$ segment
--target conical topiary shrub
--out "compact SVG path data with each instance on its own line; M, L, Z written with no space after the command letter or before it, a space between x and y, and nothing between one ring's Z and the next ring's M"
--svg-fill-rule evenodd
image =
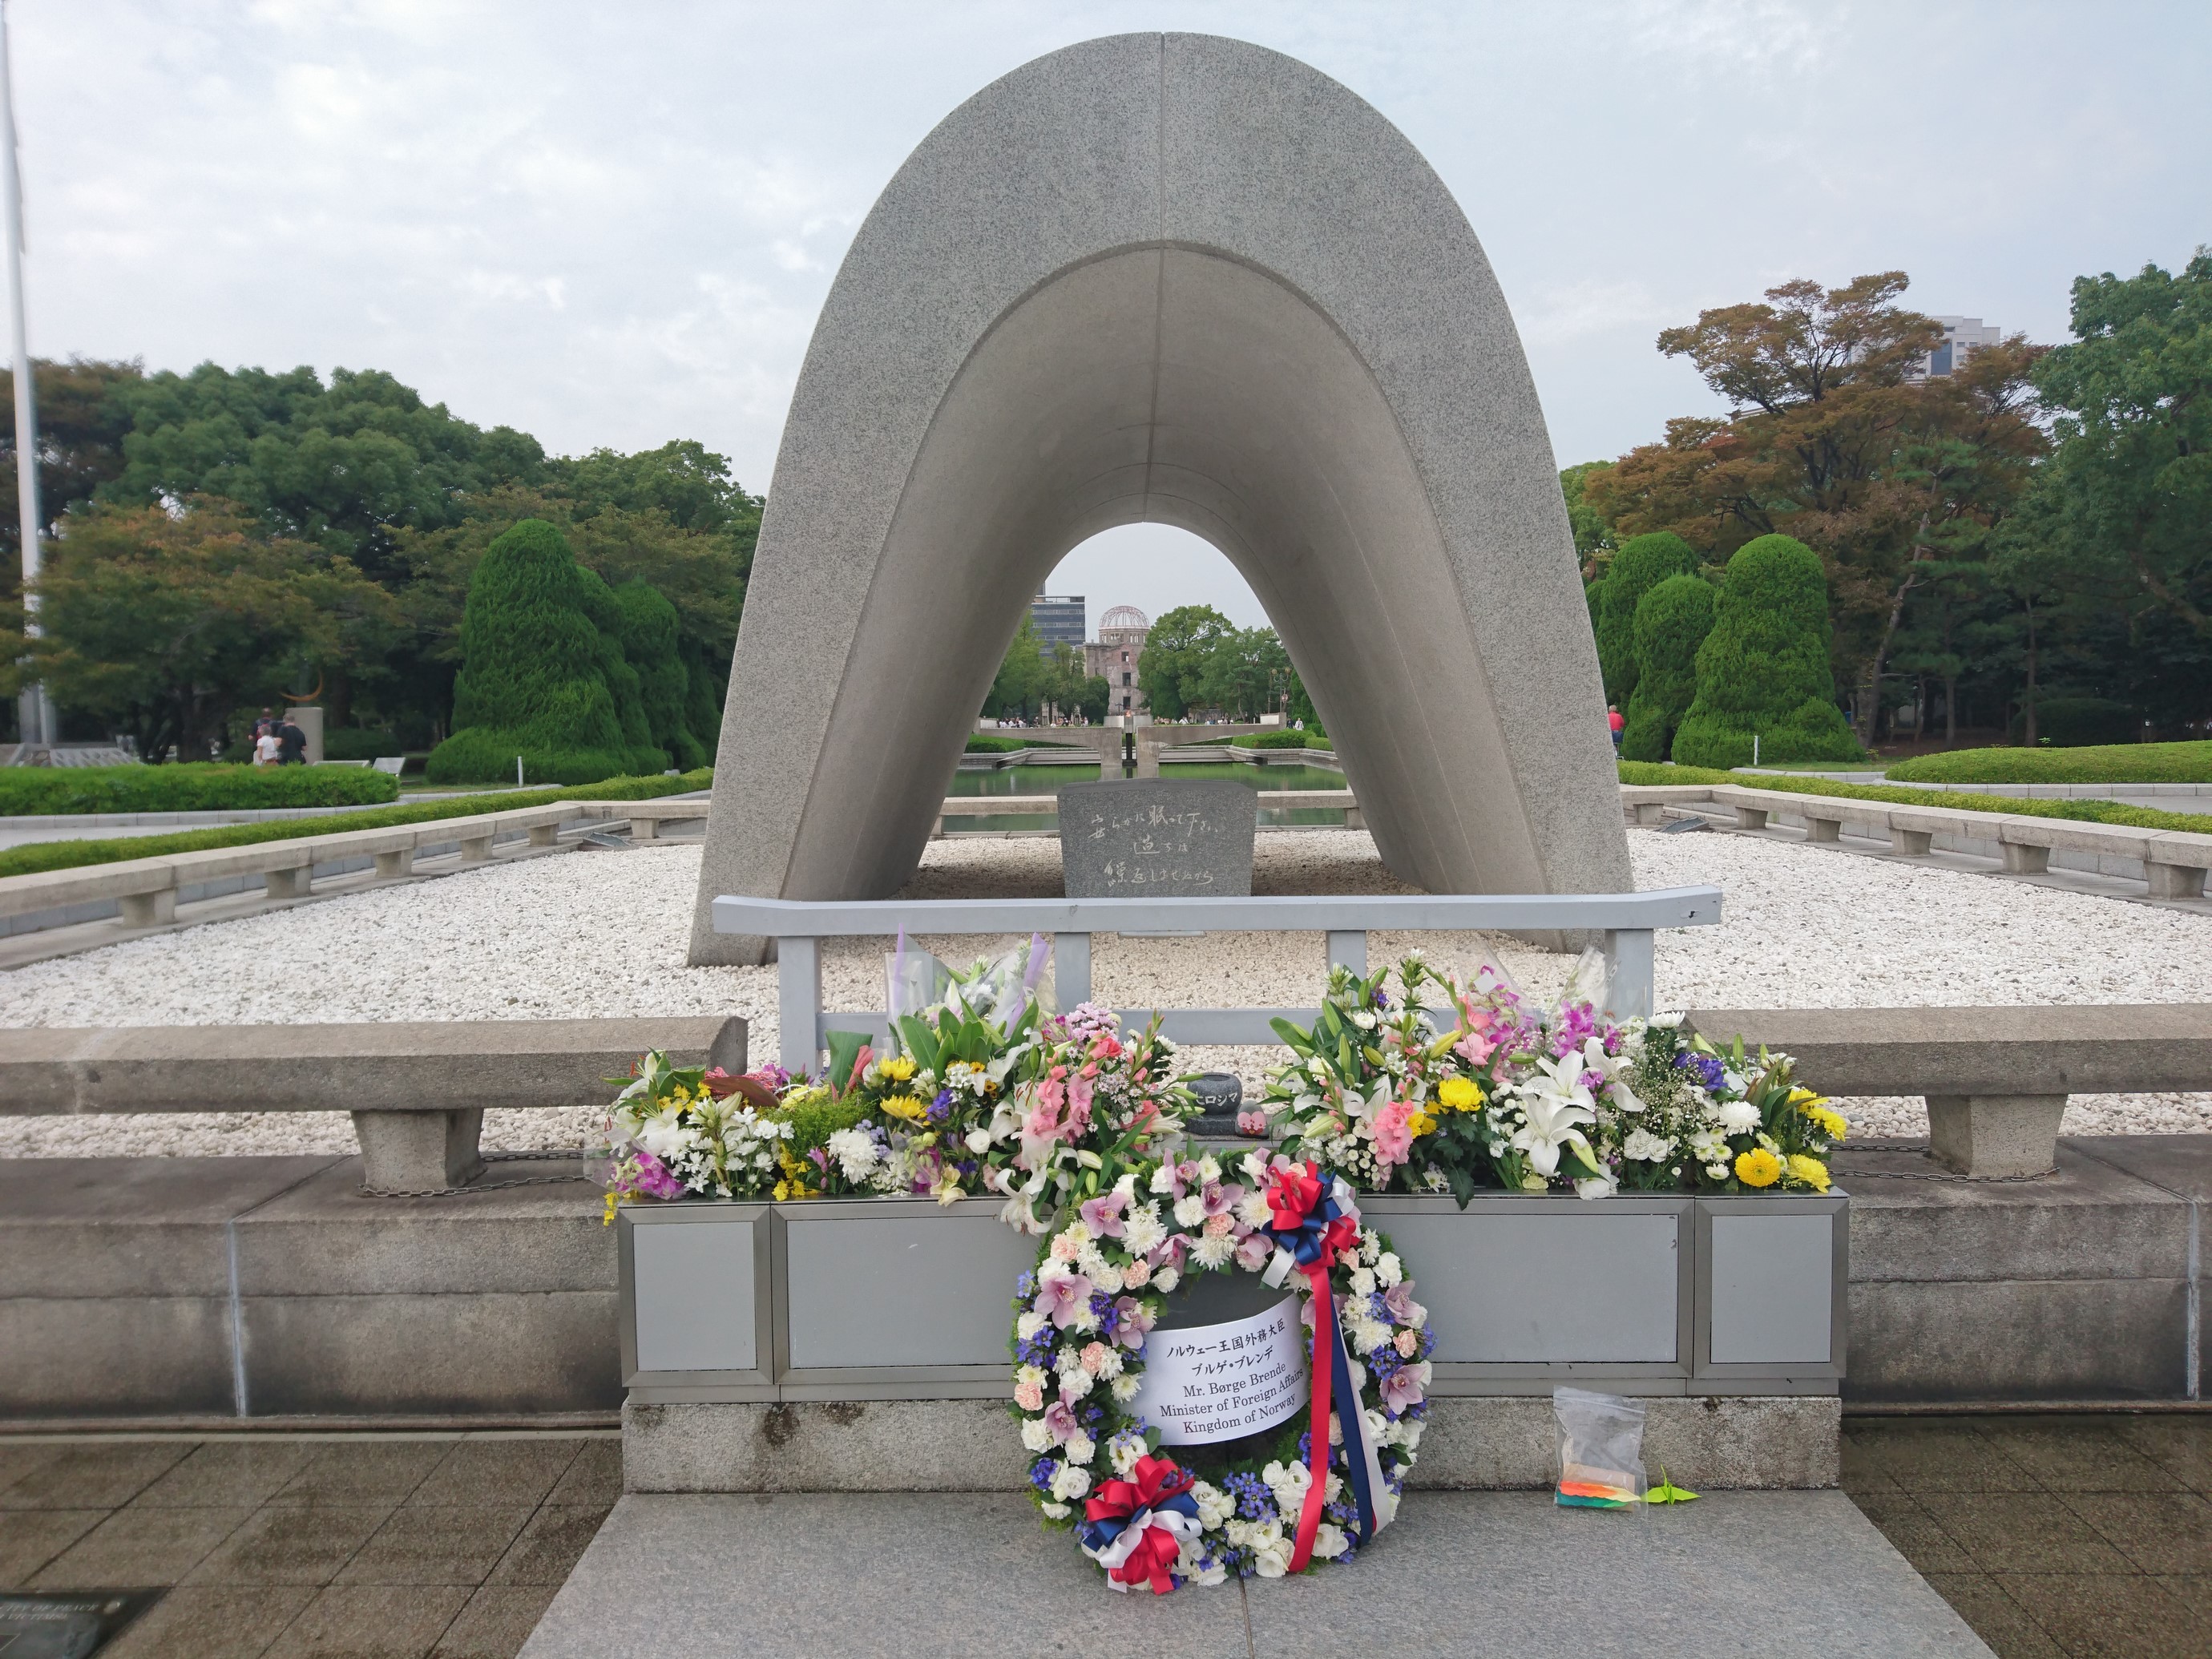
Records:
M724 677L714 671L703 647L692 641L680 641L679 655L685 670L685 724L700 743L711 765L717 753L726 685Z
M1772 533L1747 544L1729 560L1712 628L1696 656L1696 696L1675 735L1671 757L1679 763L1723 769L1752 763L1755 735L1760 760L1769 762L1856 761L1864 758L1834 701L1825 575L1817 556L1802 542Z
M595 572L584 567L579 570L586 612L599 632L599 663L611 696L629 756L627 770L635 775L649 775L666 770L671 763L667 753L654 744L639 675L623 649L623 617L611 587Z
M1632 632L1635 611L1645 592L1672 576L1696 572L1699 562L1694 550L1679 535L1662 531L1633 538L1620 548L1603 581L1596 586L1595 623L1597 647L1607 702L1625 708L1633 692L1638 675Z
M1675 731L1695 699L1697 653L1713 626L1717 604L1716 588L1701 576L1682 574L1670 577L1648 591L1638 605L1633 621L1633 637L1638 672L1636 685L1626 710L1622 753L1625 759L1661 763L1670 757Z
M621 647L640 684L644 714L653 743L670 754L677 768L688 771L708 763L709 758L699 740L689 729L685 714L689 677L679 651L679 617L672 604L658 590L642 580L632 580L612 591L621 615Z
M461 634L465 665L456 678L453 734L432 751L425 774L434 782L512 781L520 755L529 781L582 784L629 771L628 750L612 698L600 671L600 636L585 607L582 574L558 529L543 520L521 520L490 544L471 579Z

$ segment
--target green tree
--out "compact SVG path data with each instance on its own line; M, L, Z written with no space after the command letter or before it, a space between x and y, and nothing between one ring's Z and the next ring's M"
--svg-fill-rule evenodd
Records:
M1155 621L1148 634L1137 667L1137 681L1155 718L1176 720L1206 705L1206 678L1217 650L1237 633L1227 617L1209 605L1176 606Z
M1032 719L1042 706L1048 690L1051 669L1030 614L1025 610L985 701L982 714L989 717Z
M397 620L391 599L340 554L266 534L254 517L232 504L199 497L180 509L103 507L70 514L64 534L50 545L39 586L44 636L32 646L38 672L61 705L129 731L147 758L204 759L224 746L229 721L240 707L274 701L303 661L340 664L372 647Z
M1598 460L1577 465L1562 471L1559 475L1578 560L1588 580L1600 574L1616 547L1613 524L1601 505L1584 488L1591 474L1611 469L1614 462Z
M680 655L678 619L673 605L650 584L634 579L612 590L620 613L622 652L638 678L651 742L671 757L677 769L687 771L708 764L711 758L689 727L687 718L687 668Z
M496 539L477 564L469 591L462 630L464 665L455 684L455 733L432 752L426 770L433 781L483 781L512 779L519 755L531 779L549 782L587 782L624 773L631 768L630 744L603 671L605 641L593 620L584 575L560 531L544 521L526 520Z
M1632 625L1638 604L1649 591L1670 577L1695 572L1700 564L1695 550L1680 537L1666 531L1636 536L1620 549L1597 592L1595 627L1607 702L1618 707L1627 704L1634 690L1638 672Z
M1712 628L1717 604L1714 586L1701 576L1684 574L1670 576L1645 592L1636 607L1632 634L1638 673L1626 710L1621 755L1632 761L1663 762L1671 755L1675 732L1695 698L1697 653Z
M126 392L143 379L138 364L72 359L65 362L35 360L32 368L39 454L39 495L45 536L53 537L66 513L120 475L124 465L122 442L132 422ZM14 592L21 567L12 370L0 370L0 592Z
M1263 626L1234 631L1212 641L1203 655L1194 699L1186 691L1186 699L1197 706L1220 709L1244 721L1279 710L1287 699L1294 673L1286 651L1273 629Z
M1674 739L1672 758L1681 764L1726 768L1752 763L1756 737L1759 759L1768 762L1856 761L1863 757L1834 701L1826 580L1817 555L1793 538L1775 534L1747 542L1729 559L1712 627L1696 656L1696 695Z
M2212 252L2202 247L2178 276L2149 264L2134 278L2081 277L2072 286L2071 328L2075 342L2052 349L2035 365L2032 379L2045 405L2057 412L2055 451L2039 483L2052 508L2049 534L2071 562L2104 577L2108 592L2124 608L2155 607L2176 617L2201 640L2212 641Z

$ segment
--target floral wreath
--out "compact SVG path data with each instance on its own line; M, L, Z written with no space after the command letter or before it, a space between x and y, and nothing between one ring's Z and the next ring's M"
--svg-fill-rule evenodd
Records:
M1031 1461L1027 1484L1047 1523L1072 1531L1116 1591L1147 1584L1158 1595L1187 1583L1218 1585L1232 1575L1273 1577L1304 1571L1313 1559L1346 1562L1391 1518L1424 1429L1433 1338L1401 1262L1381 1232L1362 1224L1348 1187L1320 1167L1253 1151L1238 1160L1239 1182L1212 1156L1140 1163L1107 1183L1092 1172L1084 1197L1016 1286L1013 1410ZM1170 1293L1188 1273L1235 1269L1296 1291L1311 1341L1309 1406L1281 1427L1264 1455L1241 1459L1212 1482L1161 1451L1161 1430L1133 1413L1145 1371L1147 1342Z

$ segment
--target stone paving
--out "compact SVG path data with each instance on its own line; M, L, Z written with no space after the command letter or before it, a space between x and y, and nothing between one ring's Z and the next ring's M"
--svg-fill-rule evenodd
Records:
M0 1439L0 1591L166 1587L162 1600L100 1659L257 1659L342 1654L365 1659L509 1659L519 1651L620 1495L620 1443L611 1434ZM1846 1419L1843 1481L1848 1496L2001 1659L2200 1659L2212 1653L2212 1413L1856 1418ZM1437 1651L1480 1651L1446 1638ZM1555 1519L1540 1504L1528 1524ZM1673 1650L1695 1650L1682 1632Z
M1847 1419L1842 1458L1844 1491L2002 1659L2200 1659L2212 1655L2212 1414L2146 1413L2140 1415Z
M119 1439L0 1441L0 1591L171 1587L154 1608L100 1653L100 1659L280 1659L342 1655L357 1659L513 1659L620 1493L620 1440L609 1434Z

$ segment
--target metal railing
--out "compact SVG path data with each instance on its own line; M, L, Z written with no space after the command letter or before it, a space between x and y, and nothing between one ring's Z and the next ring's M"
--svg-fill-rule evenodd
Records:
M1620 1018L1652 1012L1654 930L1718 924L1721 891L1701 885L1623 895L1448 895L815 902L723 896L711 907L716 932L774 939L779 957L779 1061L793 1072L815 1068L830 1029L884 1035L884 1013L823 1010L820 941L845 936L1045 934L1053 937L1056 1000L1066 1009L1091 998L1091 934L1322 932L1328 963L1365 972L1370 931L1552 931L1602 934L1608 966L1609 1011ZM1279 1041L1269 1023L1277 1017L1308 1024L1318 1015L1314 1008L1217 1008L1164 1011L1162 1030L1173 1042L1208 1045L1272 1044ZM1131 1009L1123 1018L1142 1024L1153 1011Z

